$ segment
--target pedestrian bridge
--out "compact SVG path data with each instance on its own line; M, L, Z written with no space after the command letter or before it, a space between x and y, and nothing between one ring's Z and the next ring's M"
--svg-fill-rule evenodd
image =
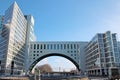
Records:
M29 62L28 63L27 67L28 71L31 71L36 64L43 59L50 56L60 56L65 58L69 60L75 65L78 70L80 70L84 71L85 70L84 53L85 55L84 50L85 45L86 47L87 42L71 42L73 41L69 42L65 41L67 42L61 42L57 41L59 42L31 42L30 45L28 57Z

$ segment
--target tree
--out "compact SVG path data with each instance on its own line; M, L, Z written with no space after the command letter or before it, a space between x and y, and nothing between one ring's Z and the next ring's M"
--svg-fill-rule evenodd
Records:
M38 72L40 69L40 73L52 72L52 69L50 65L49 64L46 64L38 66L34 69Z

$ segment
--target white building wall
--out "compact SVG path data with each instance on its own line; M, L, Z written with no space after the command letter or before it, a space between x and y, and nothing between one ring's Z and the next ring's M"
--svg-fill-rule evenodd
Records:
M59 42L31 42L30 45L29 61L29 68L33 63L33 62L37 60L39 58L46 55L53 54L62 54L67 56L68 57L69 57L78 64L80 69L83 71L85 71L85 63L83 62L86 62L82 60L84 60L84 53L81 49L85 48L83 47L88 43L84 42L86 43L80 42L61 42L57 41ZM38 50L37 47L37 46L39 46ZM35 46L36 44L36 48Z

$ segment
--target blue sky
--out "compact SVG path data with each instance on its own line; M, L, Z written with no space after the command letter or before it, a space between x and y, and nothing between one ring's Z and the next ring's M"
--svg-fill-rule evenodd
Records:
M93 36L97 33L105 32L109 30L113 32L118 34L118 38L119 40L120 32L120 0L17 0L16 1L24 14L32 14L35 20L35 24L34 28L35 34L37 38L37 41L87 41L91 40ZM4 14L4 12L15 0L1 0L0 3L0 14Z

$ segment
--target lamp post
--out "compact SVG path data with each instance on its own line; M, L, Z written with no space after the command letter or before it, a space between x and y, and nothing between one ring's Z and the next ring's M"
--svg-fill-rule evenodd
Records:
M41 74L39 69L39 80L41 80Z

